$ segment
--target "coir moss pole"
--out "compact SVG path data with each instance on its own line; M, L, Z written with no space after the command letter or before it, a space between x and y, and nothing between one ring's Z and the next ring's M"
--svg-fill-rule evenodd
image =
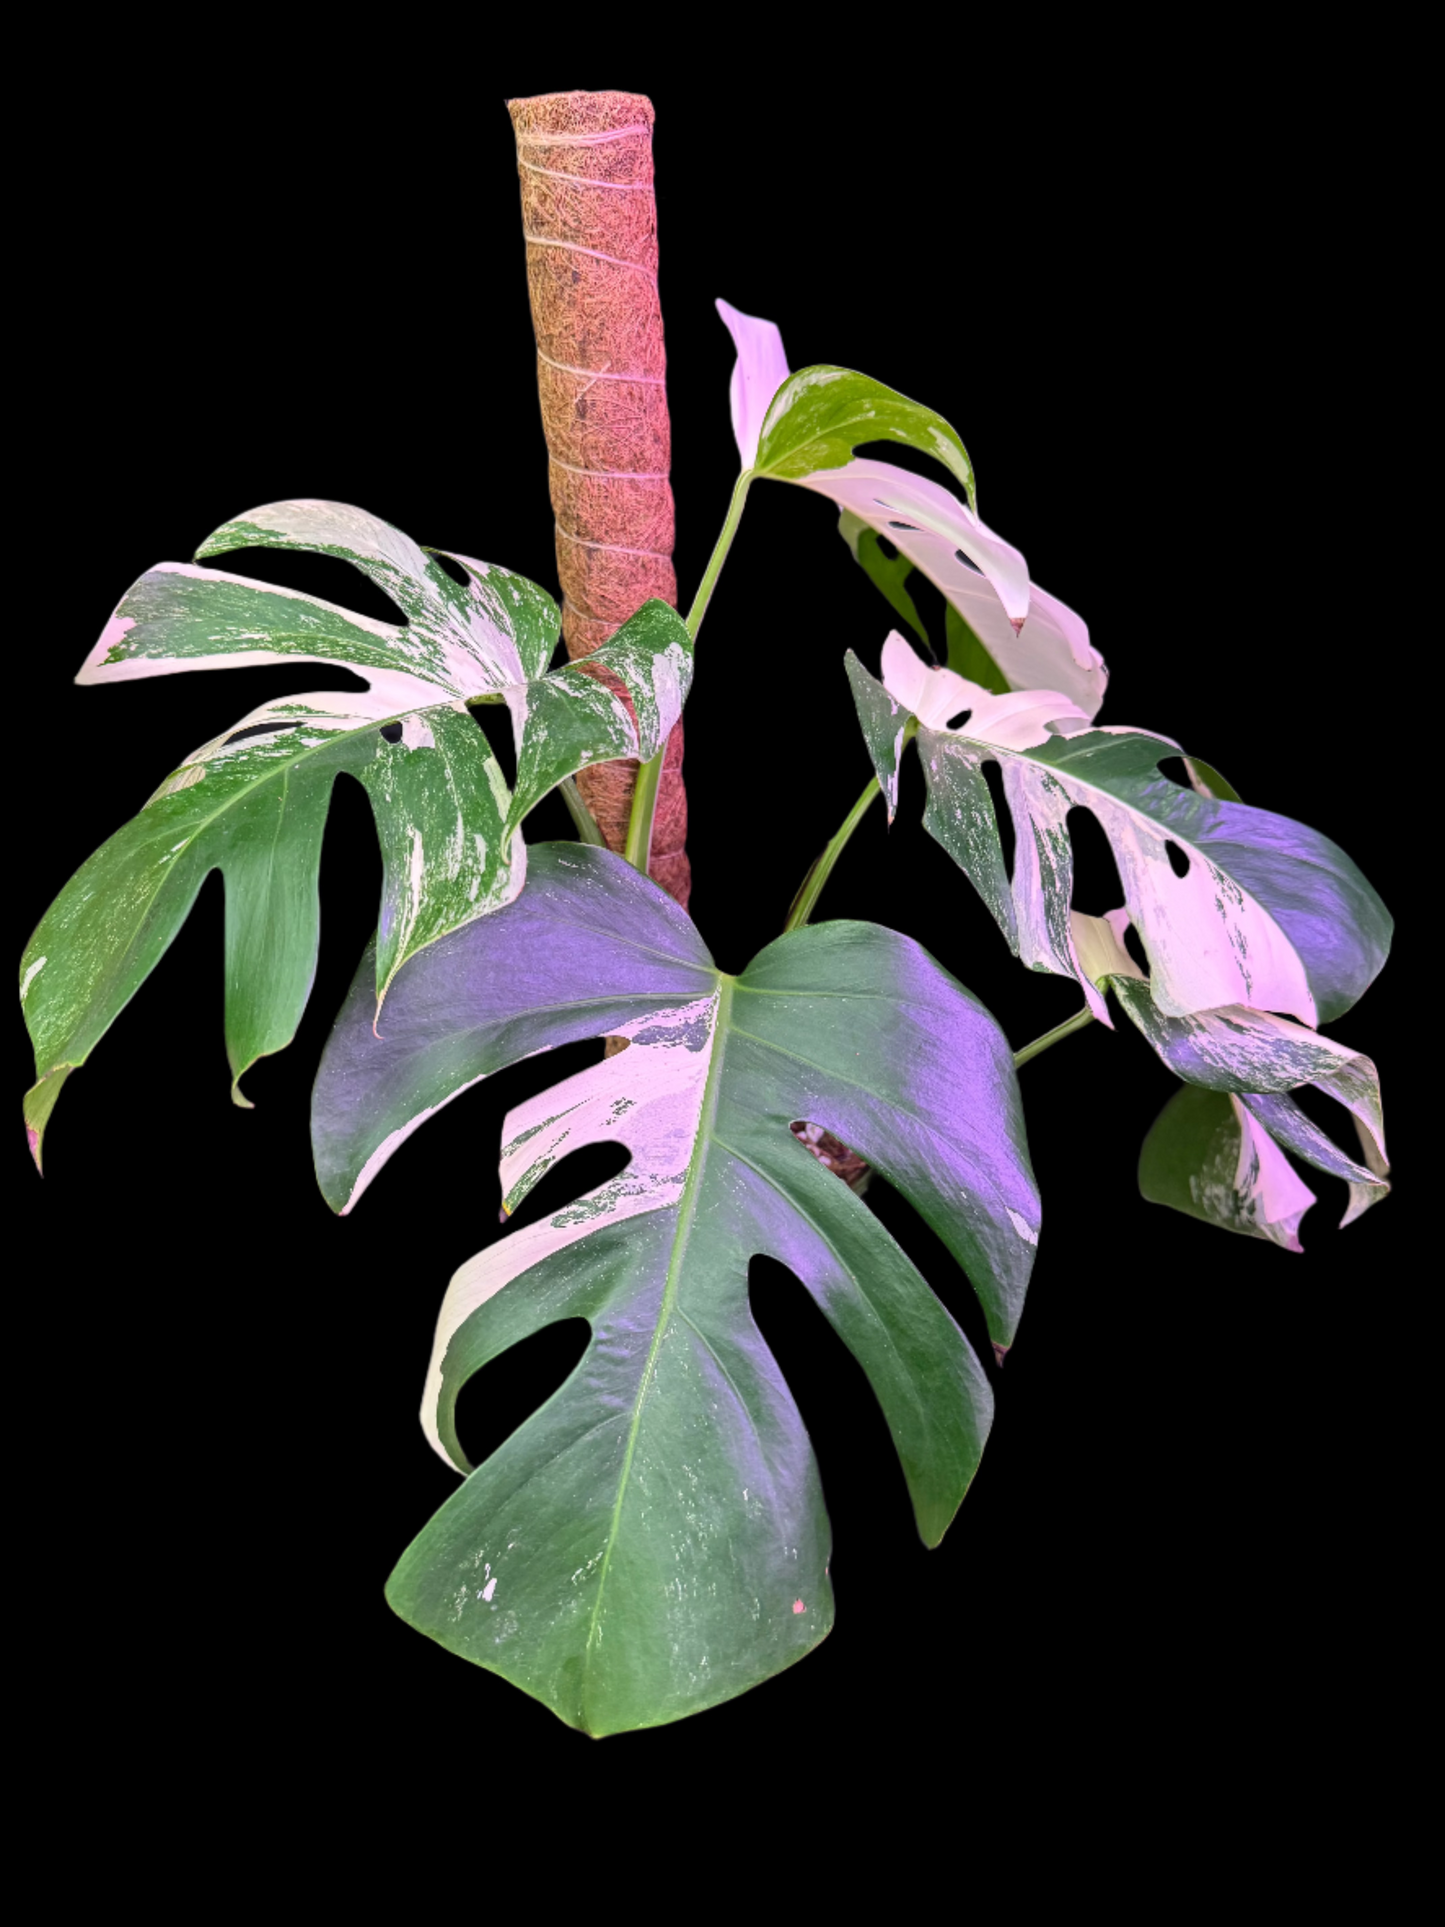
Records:
M651 139L653 107L644 96L615 92L573 92L509 101L516 138L530 298L537 347L539 396L548 451L566 646L572 660L588 656L649 597L675 604L674 522ZM684 907L690 892L681 722L668 742L653 832L649 873ZM623 848L637 765L631 761L605 764L580 775L582 793L613 850Z

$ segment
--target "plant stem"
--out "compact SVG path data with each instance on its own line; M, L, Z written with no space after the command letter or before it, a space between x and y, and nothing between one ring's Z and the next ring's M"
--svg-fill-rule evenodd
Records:
M574 822L580 842L595 847L606 847L606 840L581 795L574 778L564 778L559 787L564 802Z
M640 764L636 776L627 833L623 853L628 863L646 876L649 864L653 823L666 744L654 757Z
M695 641L714 588L730 549L743 513L749 487L754 477L753 470L743 470L736 483L723 526L685 621L689 636Z
M806 924L832 870L848 841L872 803L881 793L876 779L870 778L869 784L809 874L795 899L784 927L785 934Z
M623 854L632 866L646 875L650 856L653 822L666 746L664 742L654 757L639 765ZM685 621L690 638L696 640L706 610L741 519L754 471L744 470L736 483L724 524Z
M1086 1006L1073 1016L1033 1041L1015 1054L1013 1060L1016 1069L1071 1034L1080 1030L1093 1021L1093 1012Z

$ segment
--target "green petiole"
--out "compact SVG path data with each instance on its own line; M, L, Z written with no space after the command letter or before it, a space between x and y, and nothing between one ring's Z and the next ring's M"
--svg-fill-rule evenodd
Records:
M1093 1021L1093 1012L1086 1006L1073 1016L1033 1041L1014 1054L1013 1061L1016 1069L1069 1035L1082 1029Z
M633 867L647 874L654 818L665 747L664 743L655 756L639 766L623 854ZM744 469L735 486L725 521L685 622L690 637L696 641L706 609L736 533L755 471Z
M876 779L870 779L869 784L806 878L795 899L784 927L784 934L806 924L832 870L848 841L876 797L881 794Z

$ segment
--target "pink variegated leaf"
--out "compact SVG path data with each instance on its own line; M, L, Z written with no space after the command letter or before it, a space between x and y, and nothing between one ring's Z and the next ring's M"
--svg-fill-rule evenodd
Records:
M1186 1084L1235 1098L1246 1116L1235 1114L1243 1154L1258 1158L1261 1174L1277 1169L1278 1156L1257 1151L1261 1131L1309 1164L1344 1181L1350 1194L1342 1225L1348 1225L1390 1191L1378 1073L1372 1060L1335 1040L1277 1015L1236 1006L1170 1017L1158 1010L1149 980L1124 947L1129 915L1121 908L1101 918L1072 913L1076 952L1097 987L1110 990L1164 1063ZM1366 1157L1363 1164L1346 1155L1299 1107L1290 1094L1308 1085L1338 1101L1350 1116ZM1206 1112L1187 1106L1160 1118L1151 1156L1151 1171L1176 1133L1197 1152L1200 1144L1184 1126ZM1247 1214L1230 1228L1251 1228L1256 1220ZM1300 1221L1297 1212L1290 1221L1291 1235Z
M1103 700L1108 673L1081 619L1057 599L1031 587L1023 555L979 520L972 467L962 442L942 416L864 376L842 369L818 366L789 374L778 327L720 301L717 305L738 349L732 388L733 422L745 473L792 482L833 499L842 512L840 528L855 557L877 574L863 545L886 539L939 588L951 610L950 660L958 652L958 668L975 669L980 658L993 665L1007 688L1049 687L1062 691L1090 717ZM853 456L858 445L894 439L941 462L964 488L965 499L890 462Z
M1343 1014L1375 977L1387 953L1392 924L1384 906L1350 859L1329 840L1284 817L1198 793L1167 778L1159 766L1179 750L1165 737L1117 727L1100 727L1059 692L1044 689L996 694L945 669L929 669L896 631L884 643L881 686L849 653L847 668L878 781L891 795L910 717L929 790L924 824L978 887L1016 953L1031 967L1075 977L1096 1017L1108 1024L1107 1006L1077 952L1071 919L1074 868L1068 817L1076 807L1091 810L1113 848L1129 912L1152 968L1151 993L1161 1013L1172 1018L1236 1003L1253 1010L1287 1012L1311 1026ZM1008 877L984 764L997 763L1017 836L1014 872ZM951 714L947 727L923 718Z

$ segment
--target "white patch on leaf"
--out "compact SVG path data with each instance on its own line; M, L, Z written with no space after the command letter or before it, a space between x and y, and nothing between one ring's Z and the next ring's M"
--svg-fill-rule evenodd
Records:
M558 1211L548 1221L516 1231L463 1265L453 1277L441 1308L422 1406L423 1427L435 1450L452 1463L438 1428L444 1361L453 1335L471 1314L519 1274L594 1231L603 1222L618 1222L667 1208L680 1200L694 1150L714 1041L718 998L717 994L629 1021L615 1029L631 1046L520 1105L504 1119L501 1177L509 1214L556 1159L591 1143L622 1137L631 1152L630 1164L617 1178Z
M1007 1214L1018 1236L1031 1246L1038 1246L1038 1230L1031 1226L1023 1216L1011 1207L1007 1207Z

